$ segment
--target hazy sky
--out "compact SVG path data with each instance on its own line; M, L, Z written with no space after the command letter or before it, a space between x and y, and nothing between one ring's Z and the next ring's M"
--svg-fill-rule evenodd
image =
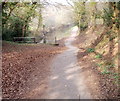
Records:
M62 8L61 6L61 9L54 9L54 7L48 6L48 8L47 6L45 10L44 8L43 15L43 20L44 24L46 24L48 26L58 26L62 24L69 24L67 23L71 22L71 14L72 14L71 10L65 9L64 7Z
M48 2L53 4L58 3L60 3L64 5L68 5L67 1L65 0L46 0ZM45 0L40 0L40 1L44 1Z
M65 4L67 4L66 0L49 0L54 3L55 2Z

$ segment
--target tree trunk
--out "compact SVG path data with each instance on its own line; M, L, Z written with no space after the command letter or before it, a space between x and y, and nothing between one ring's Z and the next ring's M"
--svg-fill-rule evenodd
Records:
M22 33L22 37L25 37L25 35L27 28L27 24L25 24L24 26L23 24Z
M24 37L25 31L25 25L23 25L22 30L22 37Z
M80 27L80 19L79 22L78 29L80 35L80 30L81 32Z

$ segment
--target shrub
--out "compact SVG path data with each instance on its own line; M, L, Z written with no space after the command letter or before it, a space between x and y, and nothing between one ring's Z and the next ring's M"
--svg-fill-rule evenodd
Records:
M103 55L99 54L94 57L96 58L102 58L102 56Z
M94 52L96 50L92 48L88 48L87 51L89 53Z

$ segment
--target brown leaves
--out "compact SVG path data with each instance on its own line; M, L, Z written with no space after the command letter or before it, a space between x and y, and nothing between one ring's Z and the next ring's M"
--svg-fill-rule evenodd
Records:
M50 71L48 67L50 59L58 53L61 53L58 51L62 51L63 48L53 46L45 45L18 45L7 43L3 43L3 47L2 62L2 76L3 94L3 98L20 98L24 95L26 91L31 89L32 88L28 86L28 81L32 81L30 82L33 83L35 82L32 82L33 78L32 78L35 74L35 77L39 76L39 80L43 80L48 74ZM37 79L33 79L35 80L37 80ZM36 73L37 72L39 73Z

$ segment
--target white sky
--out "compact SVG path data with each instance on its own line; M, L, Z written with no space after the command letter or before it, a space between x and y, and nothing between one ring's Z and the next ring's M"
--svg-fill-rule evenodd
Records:
M51 0L49 1L61 3L67 5L68 3L67 4L66 0ZM99 1L104 2L108 2L108 0L94 0L97 2L101 2ZM109 2L119 2L120 0L109 0ZM68 1L69 1L70 0L68 0ZM81 0L81 1L82 1L83 0Z
M56 3L60 3L66 5L67 5L67 4L66 0L47 0L53 3L58 2Z

